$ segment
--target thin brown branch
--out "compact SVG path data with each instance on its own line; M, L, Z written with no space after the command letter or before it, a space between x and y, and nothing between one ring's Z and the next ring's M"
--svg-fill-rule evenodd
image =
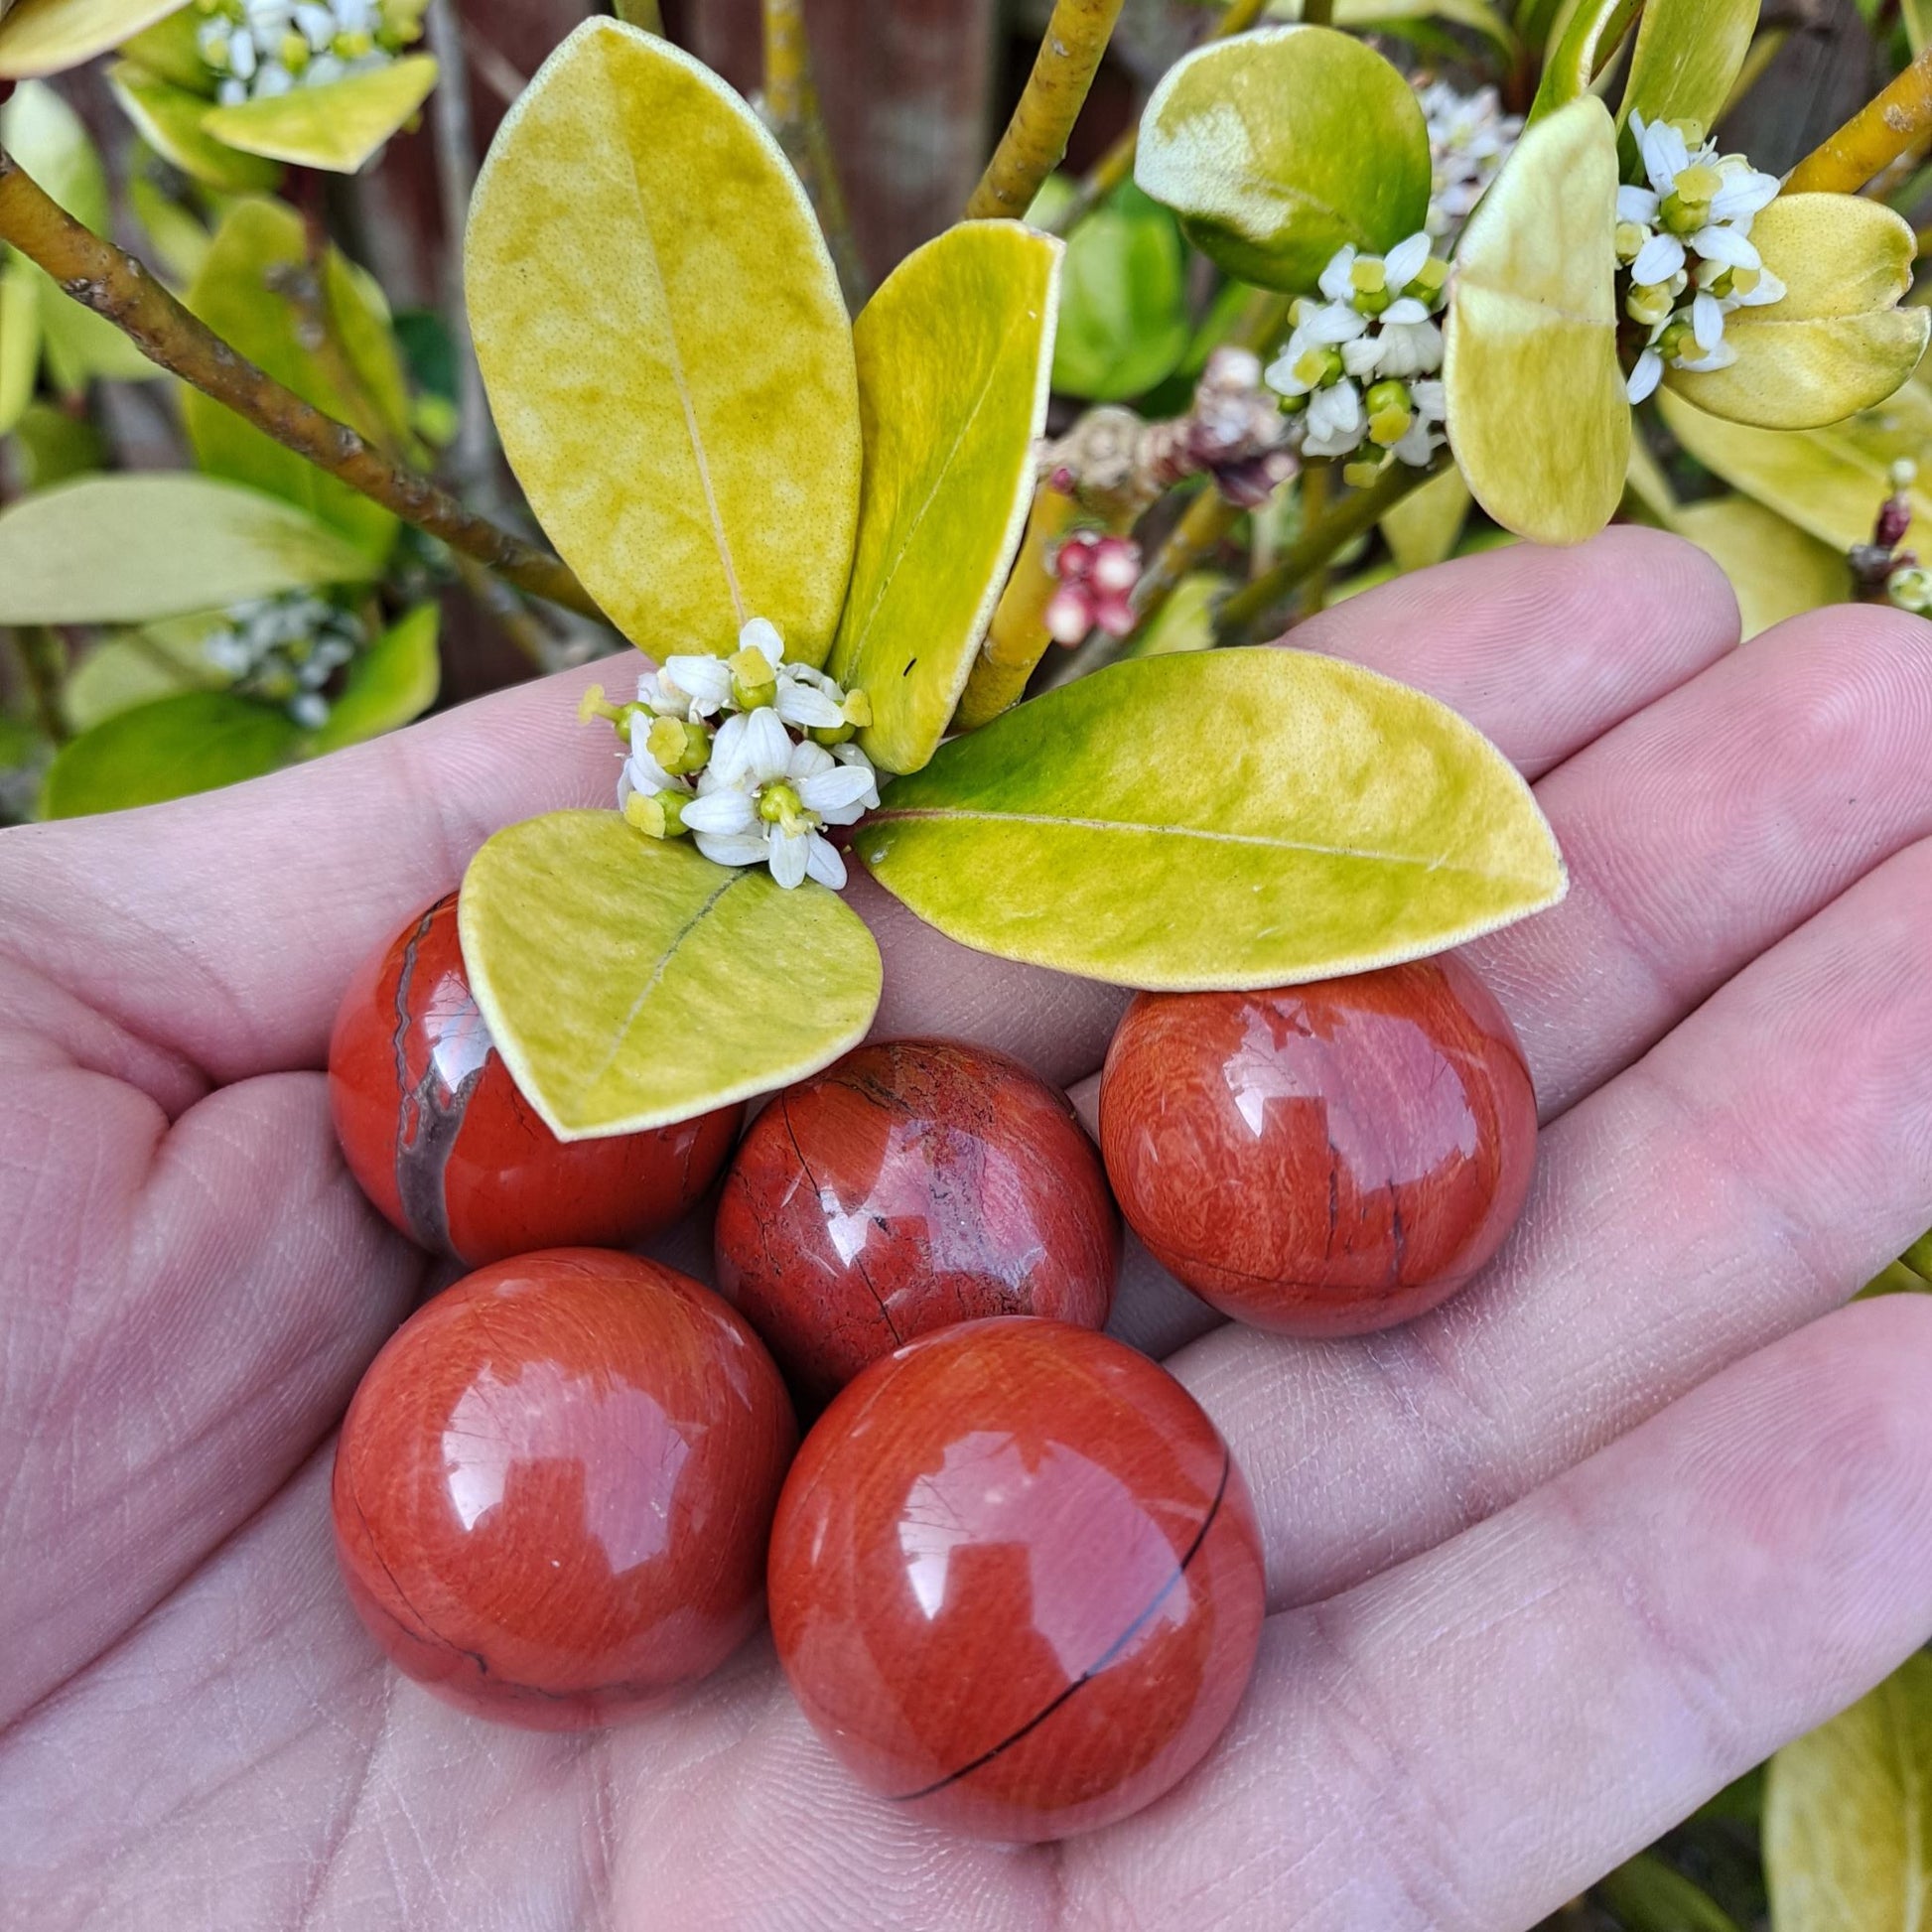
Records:
M1897 75L1890 84L1799 163L1785 182L1785 192L1858 192L1900 156L1932 134L1932 50L1928 50Z
M1052 221L1040 224L1049 232L1067 235L1131 176L1138 148L1138 121L1127 129L1081 181L1074 198ZM1239 34L1254 24L1267 6L1267 0L1231 0L1206 36L1209 42Z
M1124 0L1056 0L1028 83L994 155L968 203L967 218L1008 216L1023 219L1044 181L1058 164L1119 16Z
M359 433L315 409L250 363L195 317L139 262L69 217L4 151L0 151L0 236L47 271L68 295L119 327L154 362L202 390L318 467L530 593L592 617L603 616L564 562L468 510L429 478L384 459Z

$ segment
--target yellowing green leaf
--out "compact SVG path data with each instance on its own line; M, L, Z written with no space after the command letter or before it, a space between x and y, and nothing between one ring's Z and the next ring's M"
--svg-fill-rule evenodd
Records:
M1452 466L1409 493L1383 516L1380 527L1400 572L1408 572L1440 563L1454 553L1471 505L1471 494L1458 470Z
M247 199L231 207L187 297L188 306L224 340L282 384L378 445L393 442L407 417L407 385L378 292L332 247L321 281L312 267L303 222L293 209L269 200ZM378 555L387 551L398 525L393 514L286 448L227 408L193 389L183 396L183 414L199 464L206 472L256 487L300 505Z
M1626 481L1628 494L1650 514L1661 528L1674 530L1677 526L1679 507L1676 495L1668 477L1641 434L1633 434L1630 445Z
M1426 124L1412 87L1388 62L1349 36L1324 27L1291 26L1209 43L1177 62L1157 87L1142 118L1134 178L1151 197L1174 209L1194 243L1230 273L1264 287L1310 290L1334 252L1346 243L1379 253L1423 227L1432 184Z
M290 164L345 174L356 173L414 116L437 82L437 64L430 56L410 56L375 70L274 96L209 109L202 124L207 136L244 153Z
M1647 121L1691 119L1708 129L1716 122L1740 69L1757 24L1760 0L1644 0L1617 124L1621 125L1634 109Z
M1765 1870L1776 1932L1909 1932L1924 1925L1932 1905L1932 1658L1917 1654L1873 1692L1824 1726L1780 1750L1770 1764L1763 1827Z
M1865 416L1818 430L1790 434L1733 423L1701 412L1665 389L1657 398L1664 422L1686 451L1712 472L1840 553L1870 540L1877 511L1892 489L1887 473L1894 458L1929 447L1908 436L1904 447L1875 427L1903 398L1895 398ZM1923 483L1907 491L1915 515L1904 542L1923 556L1932 551L1932 498Z
M1458 247L1446 333L1445 374L1449 445L1475 498L1497 523L1540 542L1564 543L1584 540L1605 525L1623 493L1631 420L1617 358L1613 234L1617 173L1614 132L1602 103L1586 95L1530 127L1470 219Z
M828 668L842 684L868 693L875 719L859 743L887 771L913 771L929 758L949 725L1024 530L1035 481L1034 442L1044 425L1061 244L1009 220L959 224L907 257L867 305L854 330L866 458L852 582Z
M620 628L651 652L734 651L743 621L763 616L783 631L790 656L819 665L831 645L853 557L862 460L853 342L834 271L803 192L762 124L711 72L664 41L604 18L581 26L550 60L502 125L476 190L465 265L476 344L505 450L548 535Z
M146 27L180 9L185 0L21 0L0 21L0 79L50 75L77 67L116 47Z
M1556 17L1540 84L1528 117L1531 125L1589 94L1594 77L1608 63L1628 29L1639 0L1575 0Z
M0 515L0 624L135 622L219 608L291 589L369 581L378 569L368 553L292 505L231 484L193 475L121 475L88 478L34 495Z
M435 603L424 603L409 612L348 665L343 690L314 739L314 750L325 752L367 740L411 722L435 702L440 684L438 641L440 611Z
M1333 0L1330 25L1357 34L1381 32L1399 33L1438 21L1465 27L1486 37L1504 54L1513 56L1518 46L1517 35L1503 15L1484 0ZM1276 0L1267 10L1271 19L1300 20L1304 10L1299 0Z
M71 731L84 732L121 712L190 690L224 688L230 680L207 663L200 644L211 621L207 618L161 624L103 640L88 650L66 680L62 693L62 710Z
M484 843L465 877L459 909L462 949L479 1005L517 1085L561 1138L588 1138L662 1125L790 1083L823 1066L862 1037L877 1007L883 976L878 950L866 925L836 895L811 882L787 893L762 870L713 866L684 841L651 841L613 811L553 813L511 826Z
M40 272L22 257L8 253L0 257L0 436L13 431L33 399L41 353Z
M1851 599L1852 587L1846 555L1820 542L1765 506L1740 495L1686 505L1678 513L1677 530L1708 552L1725 571L1737 597L1744 637L1748 638L1794 615Z
M1263 647L1131 659L1017 707L989 727L948 743L921 772L896 782L858 831L853 848L882 884L942 933L984 951L1126 985L1169 989L1275 985L1387 964L1449 947L1556 901L1566 885L1555 842L1521 777L1469 724L1423 695L1351 664L1305 653Z
M108 79L119 102L143 137L165 159L204 185L227 192L247 192L272 189L283 174L279 163L242 153L214 139L203 126L212 107L207 98L123 60L109 69Z
M301 748L302 732L277 708L223 691L186 693L120 712L64 746L47 771L41 798L42 815L51 819L92 814L159 802L259 776L290 761Z
M1735 1922L1702 1889L1654 1855L1642 1854L1612 1871L1591 1888L1592 1899L1609 1908L1625 1932L1740 1932Z
M1767 268L1786 283L1786 295L1776 303L1736 311L1726 319L1725 340L1737 352L1730 366L1712 372L1670 371L1668 383L1706 412L1769 429L1806 429L1828 424L1884 400L1912 374L1932 332L1932 310L1894 307L1911 284L1916 245L1913 229L1898 215L1875 201L1839 194L1781 195L1755 218L1750 235Z

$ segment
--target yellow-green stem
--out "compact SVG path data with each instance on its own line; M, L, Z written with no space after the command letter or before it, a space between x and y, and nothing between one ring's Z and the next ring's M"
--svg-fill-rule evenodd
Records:
M1330 468L1323 463L1310 466L1303 475L1301 496L1304 528L1318 525L1326 514L1329 493ZM1313 615L1323 608L1326 593L1327 575L1324 560L1310 571L1302 586L1301 608L1304 615Z
M1059 162L1122 8L1123 0L1056 0L1028 83L993 157L966 207L967 217L1024 217L1044 181Z
M614 0L614 12L620 20L661 37L664 32L658 0Z
M1001 598L953 720L954 730L974 730L990 722L1022 697L1032 674L1051 641L1043 616L1059 586L1049 567L1051 549L1082 513L1076 499L1043 483L1036 490L1018 559Z
M1932 49L1914 60L1891 83L1798 164L1785 183L1786 192L1858 192L1901 155L1932 133Z
M848 306L856 312L867 294L867 279L856 245L813 81L802 0L762 0L764 108L774 135L799 177L818 215Z
M1306 529L1270 570L1231 597L1216 616L1217 642L1242 642L1262 619L1314 572L1322 568L1350 540L1368 529L1401 499L1444 468L1448 457L1443 452L1425 469L1396 464L1368 488L1349 492L1317 522Z
M1306 25L1331 25L1333 16L1333 0L1304 0L1301 15L1301 22Z
M1045 228L1049 231L1065 236L1131 176L1137 152L1138 123L1131 125L1081 181L1074 198ZM1231 0L1208 34L1208 40L1218 40L1247 30L1263 13L1268 0Z
M1159 614L1181 580L1195 569L1225 541L1243 511L1218 493L1210 482L1189 503L1135 589L1134 600L1139 634Z
M0 236L46 270L67 294L120 328L154 362L210 396L317 466L528 592L597 619L603 615L565 563L465 508L426 476L388 461L353 430L319 411L247 361L190 313L140 263L69 216L4 151L0 151Z

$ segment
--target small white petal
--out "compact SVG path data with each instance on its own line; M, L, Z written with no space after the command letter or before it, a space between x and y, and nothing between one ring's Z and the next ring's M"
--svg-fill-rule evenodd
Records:
M1656 389L1663 375L1663 363L1661 355L1654 348L1645 348L1626 380L1628 401L1634 405L1642 402Z
M1434 372L1443 363L1444 344L1440 327L1431 319L1420 323L1397 326L1383 332L1381 365L1382 373L1393 378Z
M821 690L794 678L783 676L778 683L774 705L777 714L785 723L804 729L820 728L825 729L835 728L843 722L842 708Z
M624 766L624 772L633 788L653 794L673 787L674 780L655 760L641 742L643 734L639 733Z
M1617 193L1616 213L1618 221L1629 221L1647 226L1655 220L1660 207L1659 197L1651 190L1633 186L1620 186Z
M806 739L794 746L787 765L787 776L794 784L838 767L829 750Z
M693 840L703 856L718 864L730 866L745 866L764 863L768 849L767 841L761 831L757 833L719 834L696 832Z
M814 833L808 840L806 864L807 876L834 891L842 890L847 882L847 870L837 847Z
M739 634L739 648L758 648L774 669L782 662L784 650L783 638L775 625L767 619L754 618L745 623Z
M731 701L732 676L729 666L723 659L707 654L675 654L665 658L662 669L674 689L683 693L695 704L709 711L717 710Z
M1436 450L1445 440L1437 428L1419 416L1411 427L1392 447L1392 452L1397 459L1408 466L1420 468L1426 466Z
M760 784L783 777L786 773L793 744L772 707L762 707L747 715L746 739L746 757L750 771Z
M1423 323L1430 319L1430 313L1426 305L1419 300L1405 297L1393 302L1380 318L1383 327L1411 326Z
M1760 267L1761 258L1755 246L1736 229L1712 223L1696 231L1691 237L1691 245L1705 258L1719 260L1732 267L1755 269Z
M735 713L725 719L715 735L710 759L705 769L705 776L713 785L735 785L743 781L749 772L748 714Z
M1353 244L1345 245L1331 258L1318 279L1318 288L1334 303L1344 303L1353 293L1351 273L1358 252Z
M1631 266L1632 281L1639 284L1652 285L1664 282L1681 269L1685 259L1684 245L1676 235L1665 232L1652 235L1637 255Z
M805 880L812 835L807 830L794 833L774 831L769 841L768 858L772 878L781 887L791 891Z
M1762 269L1758 281L1748 293L1731 298L1738 306L1747 307L1762 306L1782 300L1786 293L1786 286L1777 276L1767 269Z
M734 787L722 787L692 800L684 809L684 821L692 830L727 835L748 833L759 823L753 799L749 794Z
M1441 379L1423 379L1410 383L1410 395L1415 408L1423 417L1438 421L1446 418L1446 385Z
M1359 378L1373 374L1382 362L1385 345L1380 337L1364 336L1341 345L1340 352L1344 369L1348 375Z
M850 766L835 766L833 770L803 779L797 786L800 799L806 809L827 816L857 805L872 787L871 774Z
M1724 314L1718 299L1707 292L1700 291L1692 306L1693 334L1700 347L1708 353L1722 341L1724 333Z
M1775 176L1751 170L1744 170L1728 176L1711 204L1713 221L1748 220L1770 204L1779 192L1780 184Z
M1391 249L1385 257L1386 284L1391 291L1399 291L1413 282L1429 258L1432 246L1431 238L1425 230L1411 235Z
M1351 307L1337 301L1318 309L1304 325L1311 343L1319 345L1339 345L1361 336L1368 328L1367 320Z
M1735 347L1727 342L1721 341L1712 350L1697 358L1679 358L1676 366L1685 370L1695 372L1710 372L1729 366L1738 358Z

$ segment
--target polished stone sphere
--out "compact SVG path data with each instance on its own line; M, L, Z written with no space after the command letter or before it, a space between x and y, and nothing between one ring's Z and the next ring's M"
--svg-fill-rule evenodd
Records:
M1119 1260L1120 1230L1097 1152L1062 1093L1005 1054L961 1041L899 1039L864 1046L778 1096L747 1132L722 1188L715 1241L718 1286L765 1339L803 1401L817 1407L868 1363L934 1327L997 1314L1038 1314L1098 1328L1107 1318Z
M1537 1120L1531 1077L1509 1020L1472 970L1452 954L1282 990L1141 995L1130 1008L1109 1049L1100 1092L1101 1142L1109 1175L1127 1221L1157 1260L1196 1294L1240 1322L1303 1337L1365 1334L1417 1316L1449 1298L1490 1259L1522 1209L1534 1167Z
M848 1385L809 1434L787 1480L772 1532L769 1585L773 1638L794 1694L823 1740L864 1784L913 1815L963 1833L1007 1841L1050 1840L1119 1821L1170 1790L1207 1753L1235 1711L1252 1670L1265 1611L1262 1554L1247 1488L1215 1429L1182 1386L1150 1360L1112 1338L1050 1320L1001 1317L934 1331L875 1364Z
M717 1668L760 1622L767 1528L797 1439L793 1411L774 1365L742 1318L701 1284L660 1265L608 1251L563 1248L493 1265L467 1277L419 1309L376 1356L350 1404L335 1455L333 1511L340 1566L360 1617L403 1672L469 1713L536 1728L579 1728L656 1704Z
M472 995L458 941L456 895L448 896L412 921L357 971L340 1009L330 1047L330 1096L337 1132L348 1166L362 1189L393 1225L420 1245L473 1266L559 1245L631 1246L681 1219L701 1197L731 1151L743 1110L735 1106L647 1132L565 1143L553 1134L515 1086Z

